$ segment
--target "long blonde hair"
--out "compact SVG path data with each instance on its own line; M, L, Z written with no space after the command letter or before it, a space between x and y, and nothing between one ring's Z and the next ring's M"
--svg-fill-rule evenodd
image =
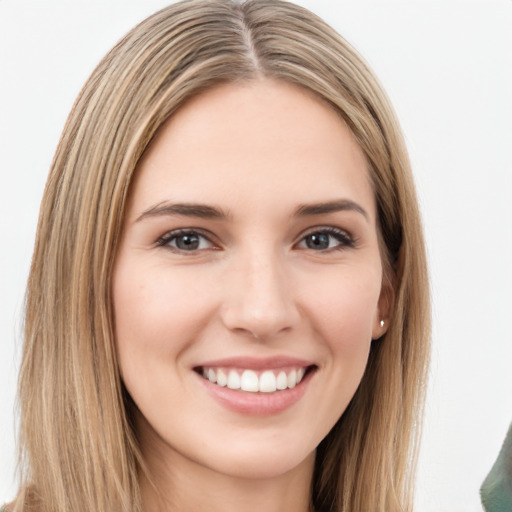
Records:
M386 336L373 342L367 369L358 391L340 420L317 449L312 501L317 511L358 512L395 512L412 509L412 487L429 352L430 321L428 283L420 217L406 149L393 110L373 74L351 46L319 18L301 7L278 0L250 0L242 4L227 0L186 0L159 11L129 32L100 63L83 88L69 116L54 158L43 199L26 299L25 340L19 387L22 483L13 511L78 512L86 508L98 512L141 510L137 478L144 467L131 422L129 398L123 387L116 362L111 299L111 274L132 176L139 160L160 126L188 99L217 84L267 77L292 83L309 90L338 113L348 125L368 159L379 216L379 229L388 276L394 287L393 314Z

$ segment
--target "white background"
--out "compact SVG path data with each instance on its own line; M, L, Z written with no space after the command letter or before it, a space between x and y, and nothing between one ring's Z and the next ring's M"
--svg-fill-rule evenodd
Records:
M299 1L326 19L365 56L387 89L398 112L411 152L424 219L432 278L434 318L434 351L423 446L420 460L417 500L417 512L479 512L478 488L496 456L512 416L512 0L412 0L392 1L366 0ZM20 331L24 288L31 254L40 199L51 159L66 117L74 99L93 67L113 44L138 21L167 4L166 0L0 0L0 469L0 502L14 497L15 440L13 407L21 341Z

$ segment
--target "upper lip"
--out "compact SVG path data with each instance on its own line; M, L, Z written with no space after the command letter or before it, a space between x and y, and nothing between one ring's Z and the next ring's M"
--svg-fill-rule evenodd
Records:
M256 370L276 369L286 367L306 367L314 365L312 361L286 356L276 356L272 357L261 358L253 357L232 357L213 360L203 362L195 367L205 367L209 368L224 367L240 368Z

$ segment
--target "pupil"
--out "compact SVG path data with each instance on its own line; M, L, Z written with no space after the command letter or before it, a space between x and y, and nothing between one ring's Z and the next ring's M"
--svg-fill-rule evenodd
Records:
M198 248L199 244L199 237L196 235L182 235L176 239L176 245L179 249L186 250L193 250Z
M313 249L327 249L329 246L329 235L320 233L314 234L308 236L306 240L306 244L308 248Z

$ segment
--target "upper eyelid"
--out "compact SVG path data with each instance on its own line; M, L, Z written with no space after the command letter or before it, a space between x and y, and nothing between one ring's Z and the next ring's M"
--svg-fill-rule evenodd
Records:
M298 239L300 240L306 236L314 233L321 232L326 232L332 234L336 234L344 235L348 238L354 242L355 238L349 230L335 226L321 225L322 226L317 226L309 228L305 230L300 234Z

